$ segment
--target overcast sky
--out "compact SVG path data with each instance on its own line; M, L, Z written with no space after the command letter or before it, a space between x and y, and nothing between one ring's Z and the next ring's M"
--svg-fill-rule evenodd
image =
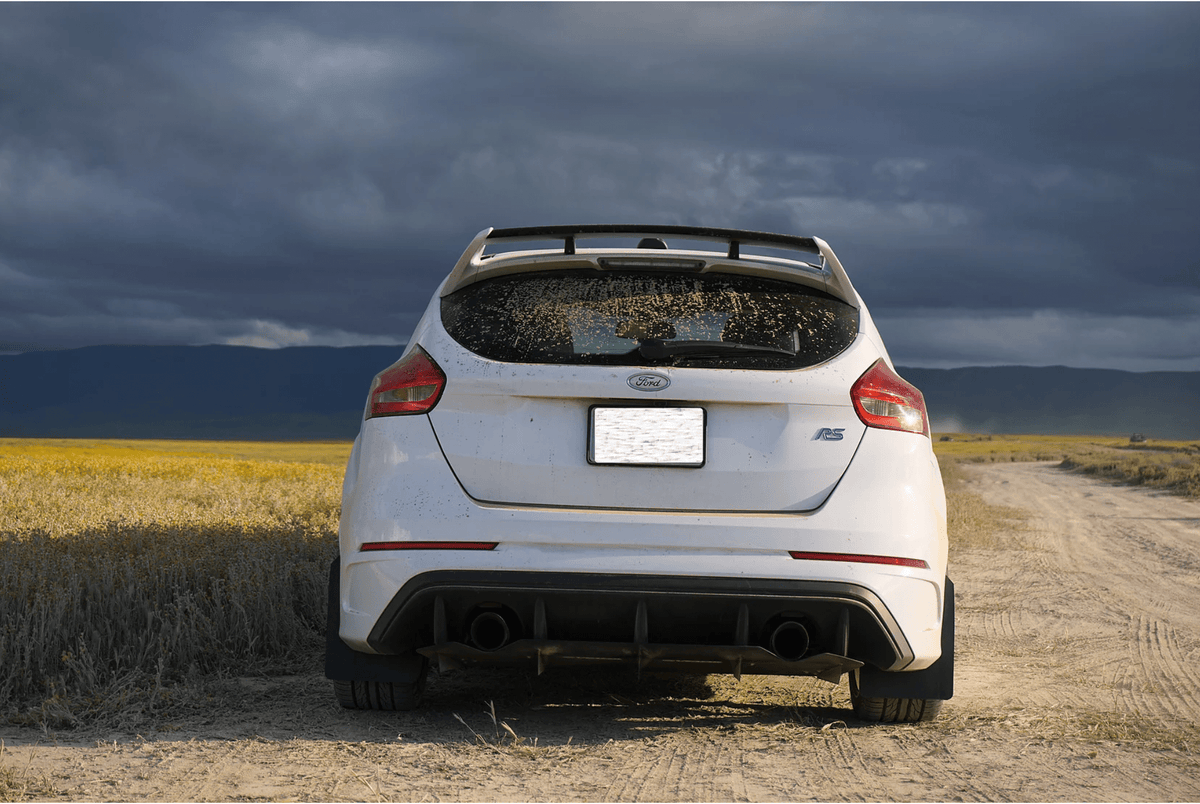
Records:
M898 365L938 367L1009 364L1200 371L1200 5L1194 4L483 4L0 4L0 353L109 344L346 345L404 343L435 288L474 234L485 227L589 222L697 224L815 235L829 241L868 304Z

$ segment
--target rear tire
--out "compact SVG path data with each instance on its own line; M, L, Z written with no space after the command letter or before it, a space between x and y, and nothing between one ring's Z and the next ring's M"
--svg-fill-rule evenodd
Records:
M344 708L360 710L405 711L417 708L422 701L429 664L426 658L414 652L403 655L382 655L362 653L350 649L339 637L340 559L334 559L329 570L326 635L325 675L333 681L334 692L339 704ZM345 680L350 679L368 679L372 678L385 680Z
M396 682L350 681L335 680L333 684L338 703L344 708L362 710L398 711L407 711L415 709L420 705L424 693L426 673L422 672L417 681L408 683Z
M886 723L902 723L925 722L934 720L940 712L943 701L935 699L879 697L862 696L859 687L857 670L850 674L850 694L853 710L856 716L864 721Z

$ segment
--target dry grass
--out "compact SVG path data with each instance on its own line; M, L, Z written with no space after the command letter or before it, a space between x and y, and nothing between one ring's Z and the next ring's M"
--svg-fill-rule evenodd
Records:
M943 457L939 459L946 495L948 536L952 553L960 550L1012 548L1015 544L1011 538L1002 538L1001 535L1020 528L1026 514L1019 509L991 505L985 502L981 496L965 490L965 475L955 460Z
M28 767L20 768L9 765L5 753L5 747L0 740L0 802L35 800L43 800L57 796L61 793L45 773L31 773Z
M1013 707L984 711L956 708L946 709L938 722L941 728L953 732L980 730L984 732L1013 731L1026 735L1035 743L1064 744L1079 743L1160 752L1174 764L1200 766L1195 750L1200 744L1200 727L1189 720L1069 706ZM1093 758L1098 755L1092 751L1087 757Z
M0 667L0 713L10 721L60 728L83 720L135 721L174 705L181 681L265 671L293 673L319 662L323 624L325 572L335 552L342 470L351 445L343 443L283 443L0 439ZM997 535L1019 527L1020 512L991 506L963 489L958 461L1056 459L1095 473L1196 493L1200 445L1156 442L1137 450L1121 439L955 435L951 441L934 440L946 482L951 549L1013 547Z
M1113 480L1145 485L1192 497L1200 496L1200 443L1164 440L1132 445L1127 438L1072 436L956 434L934 434L934 447L941 467L947 498L947 521L951 550L1009 548L1022 545L1022 541L1000 536L1019 529L1025 516L1022 510L988 505L981 497L966 490L960 463L1028 461L1060 461L1060 466Z
M1135 713L1085 709L1067 706L1054 706L1046 708L1015 708L987 714L973 713L951 714L946 721L960 727L1013 728L1046 742L1059 743L1078 740L1086 743L1115 745L1184 755L1188 764L1197 765L1195 753L1200 741L1200 727L1191 721L1148 716Z
M940 460L948 459L978 462L992 462L1061 460L1067 454L1082 448L1101 446L1115 448L1123 443L1128 443L1127 439L1060 436L1047 436L952 434L934 433L933 438L935 451Z
M947 521L951 550L1012 548L1022 543L1000 535L1019 530L1025 514L1018 509L988 505L980 496L966 490L960 463L1031 461L1059 461L1064 468L1076 468L1113 479L1136 482L1148 482L1138 478L1150 476L1152 470L1138 468L1169 463L1173 473L1155 483L1178 493L1195 495L1200 479L1200 445L1187 442L1153 442L1149 444L1131 445L1128 439L1079 436L1007 435L934 434L934 448L941 467L947 498Z
M1157 751L1172 751L1193 756L1200 737L1200 731L1194 722L1180 720L1172 720L1132 713L1095 711L1079 711L1073 713L1057 738L1077 737L1087 741L1131 745Z
M1064 457L1062 467L1108 479L1162 489L1193 498L1200 497L1200 447L1193 450L1188 448L1167 451L1129 450L1114 454L1107 454L1100 452Z
M1073 436L934 434L934 446L941 462L1060 461L1063 468L1077 470L1108 479L1158 488L1188 497L1200 497L1200 442L1174 441L1151 441L1134 445L1124 438Z
M345 468L352 446L349 442L255 442L233 441L56 439L26 439L0 438L0 456L51 457L67 454L83 457L94 455L109 457L185 457L206 458L223 457L260 462L267 461L302 463L316 463Z
M135 711L152 712L169 699L172 683L198 674L235 673L314 662L321 650L327 565L335 554L342 467L350 445L242 444L191 442L61 442L6 440L0 443L0 636L0 696L10 721L56 726Z

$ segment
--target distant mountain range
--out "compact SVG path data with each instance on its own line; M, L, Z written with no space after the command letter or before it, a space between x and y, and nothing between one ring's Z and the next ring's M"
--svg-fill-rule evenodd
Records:
M353 439L357 433L371 379L399 357L404 347L299 347L274 350L228 346L101 346L0 356L0 436L282 440Z
M352 439L357 434L371 377L397 359L404 347L299 347L270 350L241 347L98 346L69 350L0 355L0 437L42 437L297 440ZM1009 367L930 369L899 367L899 373L924 391L935 430L960 432L1125 435L1140 432L1151 438L1200 439L1200 372L1161 372L1139 373L1095 369Z
M947 369L897 368L898 372L924 392L934 431L989 433L1120 435L1142 434L1151 439L1200 439L1200 372L1132 372L1096 369L1004 366Z

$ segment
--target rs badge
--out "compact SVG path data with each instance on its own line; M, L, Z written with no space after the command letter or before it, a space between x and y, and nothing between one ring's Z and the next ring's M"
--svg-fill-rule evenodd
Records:
M813 440L835 441L839 441L843 439L843 432L845 428L820 428L814 436Z

